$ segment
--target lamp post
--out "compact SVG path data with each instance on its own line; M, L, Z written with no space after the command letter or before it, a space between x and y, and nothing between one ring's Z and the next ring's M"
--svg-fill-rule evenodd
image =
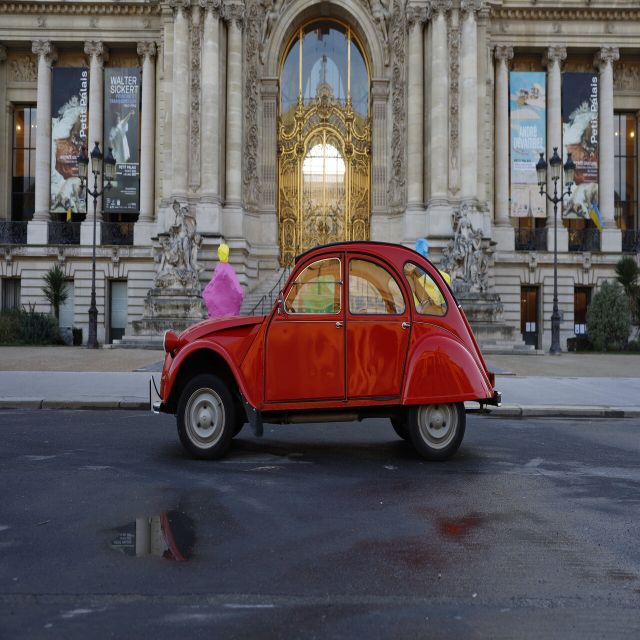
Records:
M91 304L89 310L89 328L87 344L87 348L98 348L97 333L97 323L98 311L96 303L95 283L96 265L96 222L97 200L105 191L111 188L111 182L115 179L116 169L116 162L110 147L104 162L104 177L107 181L102 190L98 191L98 177L103 171L103 155L96 140L94 148L91 153L91 168L94 178L93 190L87 189L87 194L93 197L93 226ZM87 180L89 159L86 154L86 150L83 146L81 153L77 158L78 170L82 188Z
M564 180L567 190L558 194L558 183L562 168L562 162L557 152L557 147L554 147L553 155L549 162L554 190L553 198L546 192L547 170L547 162L544 157L544 153L540 153L540 157L536 165L537 177L541 195L545 196L554 206L554 273L553 280L554 284L553 303L553 309L551 317L551 326L552 336L550 354L557 355L561 354L560 339L560 314L558 308L557 265L557 204L561 202L565 195L570 196L574 178L575 164L572 160L571 153L567 153L567 160L564 165Z

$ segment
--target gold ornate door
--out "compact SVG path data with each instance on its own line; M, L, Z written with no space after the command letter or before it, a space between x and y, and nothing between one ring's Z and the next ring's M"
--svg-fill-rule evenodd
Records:
M350 30L325 22L313 23L299 33L296 47L291 45L289 58L298 56L298 95L295 101L282 98L279 125L279 176L278 203L280 258L282 265L291 265L296 255L318 245L345 240L366 240L369 236L370 212L370 124L368 114L368 86L363 100L362 88L357 94L355 108L351 93L352 44ZM346 82L341 86L340 57L336 53L341 44L341 33L346 44ZM302 53L305 47L312 52L305 72ZM336 31L332 49L326 45L330 31ZM303 44L309 36L316 41L324 39L319 53L317 42ZM288 68L286 61L282 76Z

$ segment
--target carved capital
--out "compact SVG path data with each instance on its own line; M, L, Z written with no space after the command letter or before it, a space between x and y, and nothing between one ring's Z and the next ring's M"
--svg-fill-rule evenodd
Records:
M406 18L407 28L409 31L415 26L424 24L427 20L429 16L429 8L423 5L409 4L406 9Z
M229 24L235 22L237 27L241 29L243 25L245 11L244 2L241 0L226 0L221 9L221 16Z
M40 58L43 58L48 65L53 64L57 59L57 50L49 40L37 40L32 43L32 52Z
M108 61L108 48L100 41L90 40L92 41L86 41L84 47L84 53L88 56L90 65L94 58L99 66L103 66L106 61Z
M430 15L434 18L438 16L439 14L444 15L449 12L452 8L452 0L431 0L429 8Z
M620 57L619 50L617 47L606 46L597 51L594 57L594 65L601 71L608 65L613 65L614 62L618 61Z
M219 15L221 8L221 0L199 0L199 5L204 11L213 13L215 15Z
M147 60L152 60L156 56L157 50L155 42L151 41L146 42L142 42L138 43L137 48L137 53L140 57L143 63Z
M7 57L7 49L4 45L0 45L0 63L6 61Z
M486 8L486 3L482 0L461 0L460 6L460 10L463 15L468 14L475 14Z
M172 10L174 14L174 18L181 14L184 18L188 18L188 15L191 8L191 0L169 0L169 6Z
M494 58L498 61L504 61L507 67L514 56L514 51L512 46L504 45L496 45L494 52Z
M550 66L557 62L560 67L566 59L567 55L566 47L555 45L549 47L545 53L544 53L542 61L543 65L547 67L548 70Z

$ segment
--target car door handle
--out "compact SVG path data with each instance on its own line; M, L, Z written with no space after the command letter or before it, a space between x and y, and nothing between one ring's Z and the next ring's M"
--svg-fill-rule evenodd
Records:
M337 321L336 324L336 328L338 328L338 329L342 327L343 325L344 324L340 321Z
M407 322L403 322L401 326L402 326L403 329L407 329L410 328L411 324L412 323Z

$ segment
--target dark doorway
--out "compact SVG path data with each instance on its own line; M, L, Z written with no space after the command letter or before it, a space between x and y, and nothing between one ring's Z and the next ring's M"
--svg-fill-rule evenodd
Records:
M540 335L538 317L539 319L539 288L536 286L521 286L521 332L526 345L533 345L536 349L539 348L539 339Z

